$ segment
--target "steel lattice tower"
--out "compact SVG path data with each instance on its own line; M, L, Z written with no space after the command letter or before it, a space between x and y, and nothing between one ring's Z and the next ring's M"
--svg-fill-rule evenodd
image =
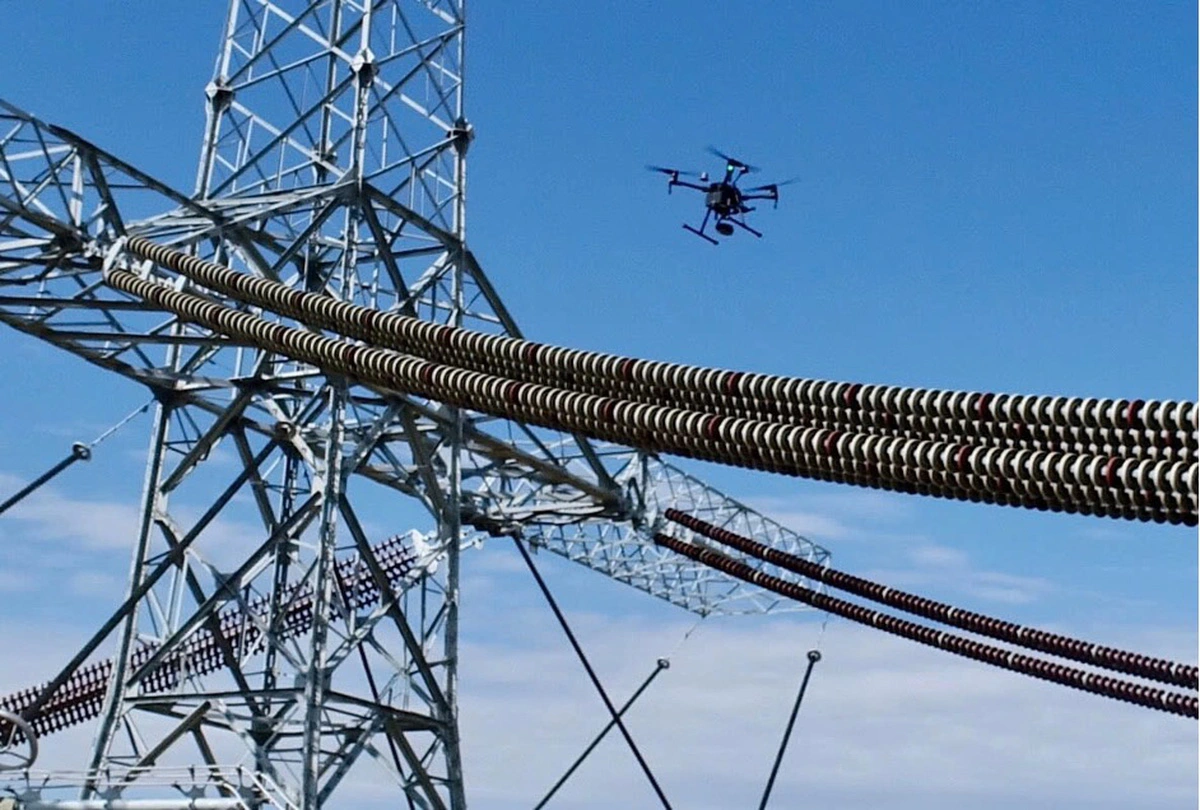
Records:
M824 551L653 456L448 407L401 392L372 389L289 359L240 345L157 312L103 284L104 269L118 265L155 278L170 276L124 252L123 237L133 234L307 290L470 330L522 334L465 243L466 154L474 133L464 112L464 0L232 0L213 81L206 88L207 120L194 194L175 191L75 135L0 102L0 321L148 386L158 398L126 599L39 699L72 688L76 671L101 647L111 651L93 750L81 783L84 800L163 795L172 767L188 767L185 795L224 806L318 807L332 801L338 787L366 761L376 762L412 807L465 807L456 707L460 550L490 536L514 535L700 614L771 611L777 599L710 569L672 557L646 541L664 507L674 506L821 561ZM396 494L420 506L425 522L394 539ZM231 546L222 525L252 520L258 533Z

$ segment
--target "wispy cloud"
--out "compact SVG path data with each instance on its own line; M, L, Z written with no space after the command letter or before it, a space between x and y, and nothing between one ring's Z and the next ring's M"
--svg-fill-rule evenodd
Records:
M746 500L747 504L789 528L813 540L847 540L879 532L882 525L890 527L906 521L912 512L897 496L882 492L852 490L817 494L807 494L788 497L751 497Z
M1194 722L1046 684L836 621L822 634L815 621L769 619L711 620L680 647L689 620L662 621L574 612L572 623L614 701L625 699L665 653L672 664L628 715L628 725L675 806L708 810L753 806L760 792L804 667L806 651L819 644L825 657L817 667L774 794L777 807L796 807L815 802L842 808L1023 808L1104 807L1173 808L1197 803L1197 744ZM501 624L478 621L496 612L496 605L474 601L467 607L461 656L461 713L468 791L473 803L502 810L529 808L606 721L605 710L547 612L517 611ZM584 810L653 806L652 795L627 749L613 733L564 789L559 806ZM0 693L31 684L51 675L90 628L39 626L0 620L0 633L19 654L16 666L0 670ZM342 801L371 810L395 804L381 777L368 770L347 783ZM43 740L44 765L77 766L82 763L89 730ZM1192 633L1158 629L1150 652L1177 656L1195 647Z
M62 556L62 550L100 552L131 549L136 539L139 522L139 508L136 501L103 500L66 494L52 484L40 487L4 514L5 525L0 525L0 537L19 538L39 543L37 561L48 566L69 567L73 558ZM241 519L253 510L235 502L241 508L237 516L232 506L206 526L200 546L209 560L217 564L237 563L249 548L266 538L262 526ZM187 503L174 502L170 511L185 532L205 510ZM12 475L0 473L0 492L13 492L26 483Z
M132 504L66 496L51 484L35 491L5 513L5 519L19 523L23 532L40 541L68 541L77 547L98 550L129 547L137 524L137 508ZM26 483L15 476L0 473L0 492L14 492Z
M16 593L29 591L33 590L35 586L28 576L14 571L6 570L0 570L0 593Z
M101 596L108 597L113 603L117 603L126 593L127 583L117 577L103 573L88 571L80 571L71 575L67 580L67 589L70 594L77 596Z
M1174 807L1196 799L1195 724L1034 681L865 630L837 624L823 637L824 660L818 665L777 790L778 806L800 806L819 797L828 805L850 808L885 807ZM630 725L675 804L698 808L750 807L760 790L816 630L810 625L738 622L710 626L682 648L658 683L630 714ZM554 650L475 641L464 648L464 725L471 779L490 807L512 808L530 805L604 722L604 711L564 647ZM627 695L661 653L668 628L624 622L588 631L584 640L597 668L606 674L614 695ZM627 751L614 735L563 793L563 807L650 806L646 785Z
M1054 592L1056 586L1048 579L1011 574L1004 572L980 569L973 565L968 554L959 549L933 544L927 544L907 550L907 565L900 567L874 568L860 574L895 587L912 588L928 588L943 592L962 594L974 600L1018 605L1032 603Z
M664 611L617 615L606 608L601 612L572 612L572 622L614 700L623 700L649 672L660 655L671 654L672 665L629 716L629 725L675 804L699 810L751 806L756 801L804 666L806 650L820 640L823 653L776 791L777 806L816 804L848 808L1062 808L1164 808L1196 804L1196 741L1194 723L1032 680L834 620L822 636L812 618L711 621L679 648L690 621ZM529 807L606 720L604 710L546 611L510 586L524 577L516 555L481 552L468 567L461 660L461 705L468 789L473 802L503 810ZM870 573L892 585L957 591L979 600L1017 604L1041 598L1055 586L1048 581L980 568L964 550L926 541L879 546L892 564ZM560 806L588 810L621 806L651 806L653 799L630 755L613 735L562 792ZM901 536L910 518L885 504L870 512L875 493L853 493L816 502L777 500L772 512L829 532ZM0 691L23 687L51 675L90 628L85 620L66 630L0 620L0 634L19 654L20 665L0 672ZM1195 658L1194 633L1129 627L1130 647L1178 659ZM46 764L80 765L87 734L45 740ZM378 777L351 781L346 800L370 810L393 803ZM83 520L89 504L49 492L55 499L21 520L26 531L44 531L51 505L76 509ZM102 593L117 580L75 572L66 579L69 593ZM222 553L236 554L250 529L233 523L216 534ZM567 580L569 566L554 573Z
M1033 603L1054 591L1054 585L1047 579L978 568L964 550L933 542L921 533L908 530L913 516L910 508L899 496L871 491L850 491L788 498L750 498L747 502L784 524L816 540L854 541L859 547L874 550L857 556L871 560L869 569L850 571L897 587L910 588L926 587L967 596L975 600L1016 605Z

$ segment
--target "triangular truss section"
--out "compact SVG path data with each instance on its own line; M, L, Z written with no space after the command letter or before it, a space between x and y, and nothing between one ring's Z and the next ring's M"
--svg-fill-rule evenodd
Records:
M73 784L86 800L160 796L170 768L190 768L189 794L229 806L322 807L360 767L393 786L411 808L465 807L456 711L459 551L493 534L517 536L699 614L772 611L776 598L705 567L668 555L649 540L670 505L821 562L826 552L650 454L452 408L405 392L376 390L185 324L105 285L104 268L124 265L186 287L181 279L121 252L121 238L132 234L288 285L441 323L514 336L521 333L464 241L466 153L473 134L463 112L463 2L404 0L296 2L233 1L208 101L208 119L194 194L179 193L75 135L0 102L0 321L149 387L159 400L127 599L56 678L16 708L37 724L72 702L100 717L88 772Z

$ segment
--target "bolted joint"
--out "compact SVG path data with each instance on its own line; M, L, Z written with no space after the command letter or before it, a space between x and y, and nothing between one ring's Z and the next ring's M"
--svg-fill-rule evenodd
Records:
M337 164L337 154L335 150L331 149L316 149L311 152L311 156L314 163L332 168L336 168Z
M87 234L81 230L80 232L66 232L56 233L51 236L47 245L47 252L60 255L71 253L82 253L90 258L96 255L98 251L94 240L85 241Z
M465 154L471 142L475 136L475 132L473 126L467 122L465 118L459 117L448 131L447 136L458 155L461 156Z
M183 392L177 390L173 388L159 387L155 387L150 391L153 397L166 411L171 411L178 407L183 399Z
M358 54L351 63L351 71L356 77L359 87L369 87L378 73L378 68L374 55L370 50L366 49Z
M249 736L260 748L265 746L276 733L275 725L269 718L261 717L254 717L251 722L251 726L249 730Z
M500 520L490 516L470 506L464 506L459 512L459 519L460 523L486 533L492 537L512 537L518 540L522 534L520 525L514 522Z
M224 113L231 105L234 97L234 91L222 82L214 80L207 85L205 89L205 94L211 110L214 114Z
M319 670L315 673L316 681L320 686L323 691L327 691L331 688L333 670L327 667ZM294 681L294 685L297 690L303 690L307 685L309 680L307 672L297 672Z

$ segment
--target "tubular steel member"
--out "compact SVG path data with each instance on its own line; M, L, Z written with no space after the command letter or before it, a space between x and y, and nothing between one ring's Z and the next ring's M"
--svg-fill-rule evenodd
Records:
M533 810L541 810L582 764L595 748L600 744L611 729L616 726L617 718L623 718L627 711L658 676L662 672L670 666L668 658L659 658L656 663L656 667L624 704L617 711L614 718L610 720L559 779L547 792Z
M667 519L709 538L782 568L864 598L975 633L1061 657L1173 685L1197 689L1199 669L1195 666L1152 657L1046 632L958 608L809 562L726 530L674 509L668 509L663 513Z
M698 413L562 390L435 364L410 356L336 340L276 323L139 278L126 271L114 270L105 275L109 284L211 329L372 384L416 392L455 405L659 452L663 451L750 468L941 496L1035 508L1194 525L1196 518L1196 465L968 446L852 434Z
M81 800L22 800L17 805L17 810L239 810L248 807L245 799L234 797L190 797L188 798L154 799L103 799Z
M457 580L456 543L481 539L482 526L518 526L537 533L540 547L699 614L771 611L786 601L690 562L681 578L677 559L645 541L658 505L680 500L697 513L731 515L823 555L825 551L700 481L629 445L594 446L582 436L475 413L456 414L440 401L352 384L344 412L326 409L328 387L344 383L315 364L267 352L177 319L103 284L102 272L125 255L113 245L131 230L314 291L383 309L397 308L428 320L520 335L519 328L464 242L465 150L471 131L463 109L465 0L231 0L216 68L208 88L204 146L194 193L180 194L78 136L0 103L0 188L15 205L0 221L7 236L0 322L152 390L160 403L139 503L126 597L43 693L48 699L117 632L118 657L86 767L84 799L108 797L101 773L139 765L150 751L166 762L196 763L209 751L238 750L254 775L275 780L270 802L285 808L337 805L339 785L353 783L386 738L397 754L392 797L430 808L464 807L455 700ZM328 594L310 538L336 522L341 544L365 545L360 526L395 519L394 503L365 493L377 487L409 501L422 528L433 520L446 560L381 608L345 620L327 636L329 653L275 634L268 624L267 649L243 661L223 650L229 672L182 682L166 696L145 697L131 656L144 644L169 645L218 618L226 597L228 551L213 521L246 518L235 554L250 544L236 582L247 600L267 593L283 598L299 579ZM211 791L223 777L212 771L181 776L182 791ZM204 705L217 700L192 727L162 713ZM297 732L320 721L320 745L309 733L307 766L296 751ZM372 694L354 662L365 653L381 688ZM322 688L332 705L319 718L307 710ZM318 789L308 778L314 752L320 760ZM339 496L339 515L312 499ZM345 437L341 466L328 443ZM403 695L407 712L400 720L390 702ZM233 453L235 473L212 462ZM340 491L325 482L344 473L347 486Z
M1182 716L1197 718L1200 700L1196 697L1104 676L991 646L902 619L830 596L760 571L720 553L660 533L655 535L655 543L735 577L820 609L903 638L1026 675L1125 702Z
M532 382L598 394L617 394L631 400L761 420L815 425L837 430L1064 452L1087 452L1190 462L1197 458L1195 404L1183 402L1153 402L987 394L827 382L692 367L580 351L426 322L397 312L384 312L285 286L269 279L253 277L132 235L125 244L130 253L174 271L216 291L323 328L435 361Z
M76 462L90 460L92 453L90 446L76 441L72 446L71 453L7 499L0 503L0 515Z
M38 737L30 725L22 716L0 709L0 771L15 770L28 770L36 760L39 752Z
M821 660L821 653L814 648L807 653L808 664L791 711L783 736L759 805L759 810L765 810L794 727L795 722L811 676L816 663Z
M672 806L623 721L621 715L612 702L544 580L519 536L513 536L513 541L547 603L550 607L568 640L609 713L613 724L618 728L663 807L667 810L671 810Z

